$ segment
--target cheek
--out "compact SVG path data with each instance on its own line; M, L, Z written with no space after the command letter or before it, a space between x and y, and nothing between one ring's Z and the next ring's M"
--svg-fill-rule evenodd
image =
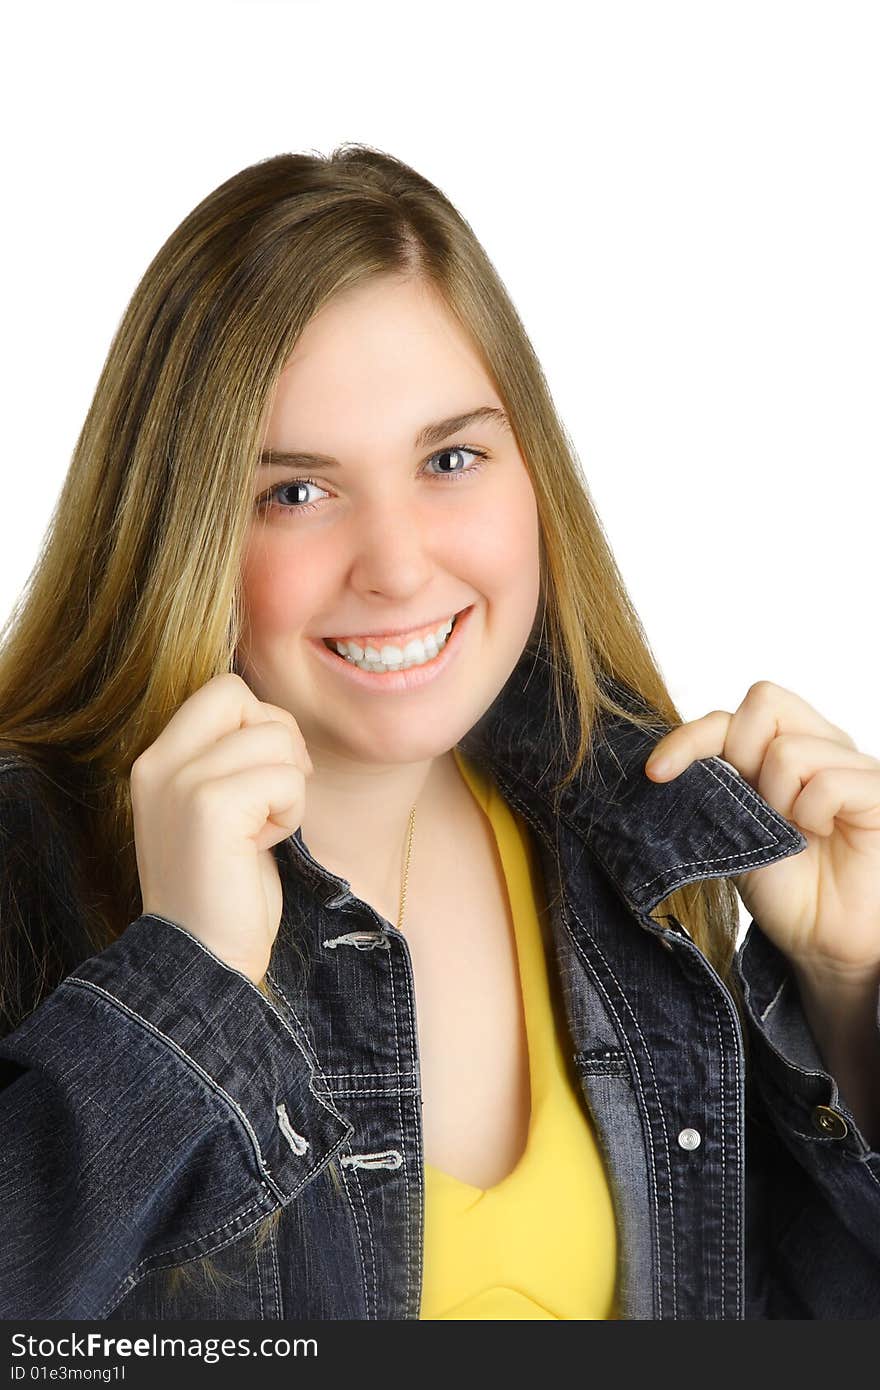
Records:
M245 557L242 569L242 595L251 642L298 630L309 623L318 605L317 585L308 578L321 573L320 567L308 564L299 548L289 544L275 545L268 541L251 547Z
M521 473L507 476L504 487L488 490L480 507L468 516L463 526L462 543L479 566L485 590L497 594L506 592L531 593L539 582L539 527L537 505L529 477L523 466Z

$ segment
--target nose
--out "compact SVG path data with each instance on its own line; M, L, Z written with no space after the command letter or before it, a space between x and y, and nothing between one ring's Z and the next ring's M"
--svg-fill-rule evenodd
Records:
M360 511L352 526L350 579L354 586L364 591L374 590L401 596L418 591L442 561L443 546L442 533L436 522L429 522L423 510L413 503L409 504L397 498L375 501Z

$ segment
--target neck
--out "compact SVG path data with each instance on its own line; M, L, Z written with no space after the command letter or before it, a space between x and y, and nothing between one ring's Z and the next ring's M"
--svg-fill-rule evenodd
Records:
M395 919L409 828L410 811L415 806L416 818L413 858L418 854L418 846L432 843L432 827L445 823L445 811L461 781L452 751L430 760L402 765L366 765L338 759L310 746L315 771L306 783L306 808L300 832L311 855L327 869L348 881L356 895L377 906L377 900L390 907L393 902Z

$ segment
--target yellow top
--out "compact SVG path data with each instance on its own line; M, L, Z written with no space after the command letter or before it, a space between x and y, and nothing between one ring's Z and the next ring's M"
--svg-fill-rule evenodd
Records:
M525 1151L511 1173L485 1191L429 1165L424 1166L426 1196L424 1274L420 1318L437 1320L613 1319L617 1237L612 1200L591 1117L567 1070L561 1041L562 1027L550 992L539 916L540 867L526 822L505 801L494 783L456 749L455 757L468 786L492 825L505 877L513 917L528 1042L532 1108Z

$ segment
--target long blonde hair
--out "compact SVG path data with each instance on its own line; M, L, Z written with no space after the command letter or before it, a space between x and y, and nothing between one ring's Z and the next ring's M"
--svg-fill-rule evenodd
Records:
M554 696L561 709L574 710L578 735L562 785L567 785L590 755L591 733L602 710L647 726L655 723L617 704L602 686L603 673L623 682L670 726L681 722L612 555L572 442L557 415L547 384L518 313L471 227L436 186L395 157L365 145L345 144L327 156L290 152L255 163L222 183L191 211L155 255L132 296L110 346L36 564L0 635L0 749L26 755L78 802L79 871L91 945L102 950L141 912L129 787L131 763L159 734L179 705L215 674L233 669L241 631L240 562L252 516L253 476L276 383L307 323L335 294L380 275L418 276L429 283L471 338L506 409L535 490L541 525L543 624L552 659ZM673 912L728 985L738 926L737 894L729 880L709 878L673 892L654 913ZM0 929L0 1014L15 1024L9 923ZM17 1000L25 1012L59 981L47 966L32 1000Z
M180 704L215 674L234 669L242 621L239 566L252 515L252 484L267 413L280 374L309 319L338 292L385 273L426 278L470 335L508 413L536 493L541 525L544 624L559 709L575 711L579 735L562 785L574 778L590 754L592 730L602 710L653 727L609 696L600 678L605 673L623 682L670 726L681 722L612 555L573 445L557 415L543 373L510 297L469 225L435 186L400 160L367 146L348 143L327 156L285 153L245 168L208 195L168 238L141 278L111 343L36 564L0 635L0 749L28 755L76 793L85 809L92 878L82 888L91 895L96 946L108 945L140 911L129 785L131 763L159 734ZM659 905L676 915L723 978L727 977L738 928L737 894L728 880L712 878L684 887Z

